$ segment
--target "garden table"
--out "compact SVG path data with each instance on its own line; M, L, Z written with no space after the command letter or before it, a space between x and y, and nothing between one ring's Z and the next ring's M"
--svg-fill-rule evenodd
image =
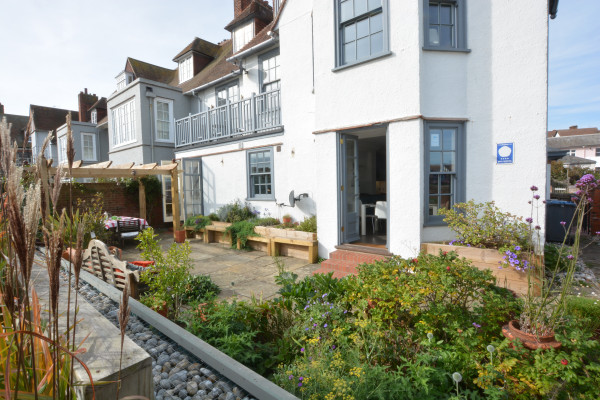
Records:
M140 221L140 225L142 229L149 227L149 225L145 219L138 218L134 217L120 216L114 216L104 221L105 228L108 230L109 229L116 229L118 224L117 220L118 221L130 222L134 223L135 222Z

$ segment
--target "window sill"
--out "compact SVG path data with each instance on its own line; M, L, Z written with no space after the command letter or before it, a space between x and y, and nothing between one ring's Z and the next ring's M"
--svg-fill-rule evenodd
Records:
M445 222L441 220L439 221L429 221L424 223L423 226L424 228L431 227L448 227L448 224Z
M349 68L366 63L386 57L392 55L392 51L389 51L385 52L363 60L357 61L351 63L338 66L332 69L332 72L335 72Z
M155 138L155 142L161 143L174 144L174 140L170 140L160 139Z
M470 49L464 48L453 48L433 47L424 46L421 48L425 51L436 51L445 52L466 53L470 53L471 51Z
M275 197L270 197L268 198L246 198L245 201L275 201Z
M137 140L132 140L134 141L125 142L117 144L112 146L113 149L118 148L124 147L128 145L135 144L137 143Z

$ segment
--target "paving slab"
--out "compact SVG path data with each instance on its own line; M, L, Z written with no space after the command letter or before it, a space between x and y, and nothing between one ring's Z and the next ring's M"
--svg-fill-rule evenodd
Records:
M214 243L207 244L199 239L188 239L192 252L192 275L208 275L221 289L220 299L233 300L234 298L248 300L252 295L266 299L274 298L279 288L275 282L274 277L279 274L277 262L283 263L286 270L291 271L299 275L300 280L319 268L320 264L311 264L304 260L283 256L275 258L269 256L264 252L252 250L242 250L232 249L228 244ZM135 248L138 242L128 241L123 252L123 260L140 260L140 251ZM161 247L166 250L173 244L173 234L166 230L160 230L158 240ZM236 284L232 287L231 282Z

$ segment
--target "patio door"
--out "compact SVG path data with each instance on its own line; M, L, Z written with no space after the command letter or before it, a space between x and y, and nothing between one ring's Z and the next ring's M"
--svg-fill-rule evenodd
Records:
M202 158L188 158L183 160L183 185L184 201L183 214L184 220L191 216L203 214L203 197L202 174Z
M341 228L341 237L343 243L348 243L356 241L360 239L359 228L359 193L359 174L358 151L358 138L355 136L340 134L339 149L340 161L339 165L340 173L340 189Z
M166 175L162 175L162 189L163 197L162 195L163 218L163 222L173 222L173 207L172 200L171 181L171 177ZM172 164L172 160L162 160L160 165L168 165ZM178 169L179 167L180 173L179 188L181 188L182 181L181 176L181 163L179 163ZM180 210L182 209L181 205L183 205L182 196L180 196ZM182 215L184 213L179 213Z

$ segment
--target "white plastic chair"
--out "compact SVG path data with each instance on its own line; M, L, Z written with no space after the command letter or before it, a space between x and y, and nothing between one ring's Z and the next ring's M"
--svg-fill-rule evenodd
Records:
M380 219L388 220L387 219L387 201L377 201L375 207L374 215L375 217L373 220L374 226L373 230L375 234L378 230L378 224Z

